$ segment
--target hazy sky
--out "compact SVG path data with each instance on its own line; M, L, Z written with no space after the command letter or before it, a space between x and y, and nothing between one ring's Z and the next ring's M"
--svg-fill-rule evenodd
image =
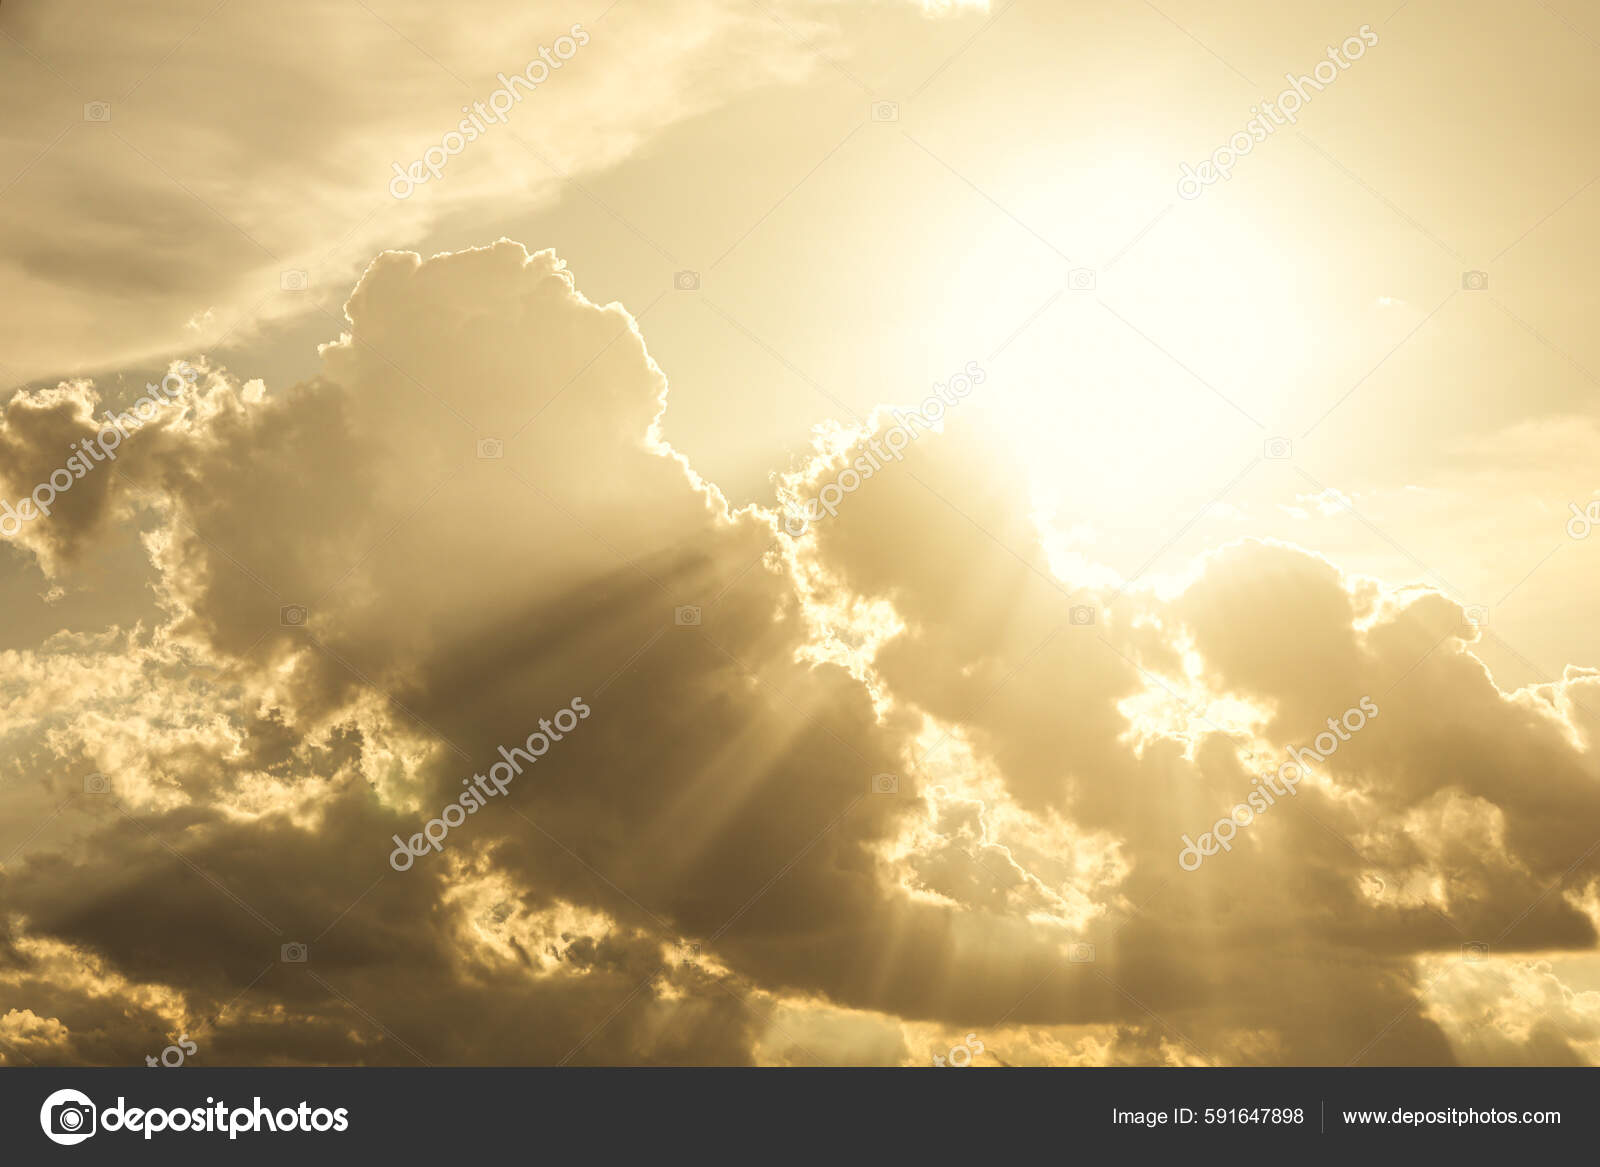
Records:
M1348 3L807 0L77 3L0 4L0 610L0 1056L7 1064L136 1063L185 1032L206 1064L814 1063L973 1064L1591 1063L1600 1060L1600 617L1592 587L1600 512L1598 14L1578 0Z

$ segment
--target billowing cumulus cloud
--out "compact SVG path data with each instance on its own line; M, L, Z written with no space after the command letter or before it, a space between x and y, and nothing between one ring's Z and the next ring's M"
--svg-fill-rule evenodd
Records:
M1482 633L1439 591L1360 576L1285 542L1239 540L1194 558L1180 585L1073 586L1052 570L1020 469L997 454L988 414L959 407L797 537L781 508L737 507L661 436L673 393L627 308L593 303L557 255L506 242L432 257L385 251L360 276L314 378L280 389L185 353L200 375L7 552L68 592L118 535L136 532L151 575L133 618L41 638L5 653L0 1051L9 1063L136 1062L186 1032L208 1063L922 1063L977 1034L980 1065L1592 1061L1594 1009L1560 964L1594 948L1595 673L1507 691L1478 657ZM96 426L101 390L76 380L13 397L0 429L12 497ZM825 439L782 480L785 498L819 490L893 424L887 411ZM1299 750L1323 756L1192 872L1178 858ZM437 839L398 865L391 854L469 790L491 790Z

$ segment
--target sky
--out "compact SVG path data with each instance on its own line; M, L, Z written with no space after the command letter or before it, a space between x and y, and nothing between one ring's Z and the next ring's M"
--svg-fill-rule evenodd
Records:
M210 1065L1557 1065L1600 1061L1600 609L1596 605L1600 208L1600 15L1577 0L1270 4L1253 0L560 0L5 3L0 9L0 950L0 1057L5 1065L138 1064L185 1038Z

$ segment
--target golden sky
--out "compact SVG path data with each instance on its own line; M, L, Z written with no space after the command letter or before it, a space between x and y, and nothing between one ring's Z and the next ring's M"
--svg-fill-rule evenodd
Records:
M1600 13L1580 0L1272 4L1261 0L540 0L4 2L0 35L0 1059L5 1064L137 1064L185 1034L202 1064L1294 1065L1600 1062L1600 608L1596 608L1600 210Z

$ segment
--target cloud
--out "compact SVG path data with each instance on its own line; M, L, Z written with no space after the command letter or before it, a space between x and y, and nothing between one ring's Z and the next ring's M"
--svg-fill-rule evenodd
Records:
M502 88L497 74L521 72L574 23L570 7L545 3L511 8L481 0L450 9L410 0L375 8L297 2L268 15L246 6L192 6L152 20L105 1L68 12L10 4L0 16L8 60L0 95L16 115L10 147L18 166L0 178L9 212L0 231L0 288L12 308L0 328L8 374L17 379L131 366L193 342L197 319L206 345L252 337L277 322L323 311L378 246L422 238L439 221L515 197L523 203L551 203L567 182L615 164L665 129L762 87L793 82L815 68L815 59L776 22L747 5L711 0L633 6L593 25L591 42L450 165L449 175L401 203L387 193L395 162L405 166L459 125L461 108ZM801 4L789 27L816 33ZM284 283L284 272L309 272L308 288ZM212 109L197 110L197 94L223 94ZM706 70L705 59L735 63ZM90 103L109 113L91 118Z
M507 242L433 257L380 253L356 283L317 376L277 393L214 367L166 423L141 430L87 502L18 546L68 585L98 542L131 524L147 549L155 586L143 620L9 651L0 719L10 749L2 882L9 913L0 968L15 1003L0 1037L34 1061L134 1061L185 1026L215 1062L923 1062L974 1031L1007 1063L1425 1062L1585 1054L1583 1034L1558 1048L1540 1018L1566 1000L1553 970L1495 1044L1426 1002L1433 969L1481 937L1504 978L1536 955L1593 949L1594 704L1592 672L1509 693L1495 685L1459 605L1433 590L1358 577L1287 543L1237 541L1197 559L1178 594L1062 583L981 412L956 413L797 541L776 512L732 505L659 435L670 389L628 310L589 301L556 253ZM1180 839L1229 812L1267 758L1306 744L1366 694L1382 711L1278 808L1193 874L1177 866ZM388 867L392 848L575 696L593 713L406 873ZM98 388L78 382L12 399L1 436L25 463L86 428ZM826 453L801 464L796 487L837 471Z
M213 349L256 339L309 316L321 320L373 250L420 240L459 220L548 207L573 189L619 216L584 184L657 142L672 129L773 87L793 85L828 67L818 52L840 52L837 5L805 0L758 8L731 0L673 0L606 11L586 27L587 43L532 90L520 85L509 113L474 136L443 174L399 201L388 192L392 177L436 146L499 89L574 26L571 6L470 0L445 12L420 0L336 7L295 0L269 14L246 6L191 5L153 20L106 0L65 10L10 4L0 16L8 67L0 77L0 98L16 115L8 145L17 165L1 176L0 289L10 308L0 327L7 384L141 365L196 341ZM933 15L972 9L963 3L923 5Z

